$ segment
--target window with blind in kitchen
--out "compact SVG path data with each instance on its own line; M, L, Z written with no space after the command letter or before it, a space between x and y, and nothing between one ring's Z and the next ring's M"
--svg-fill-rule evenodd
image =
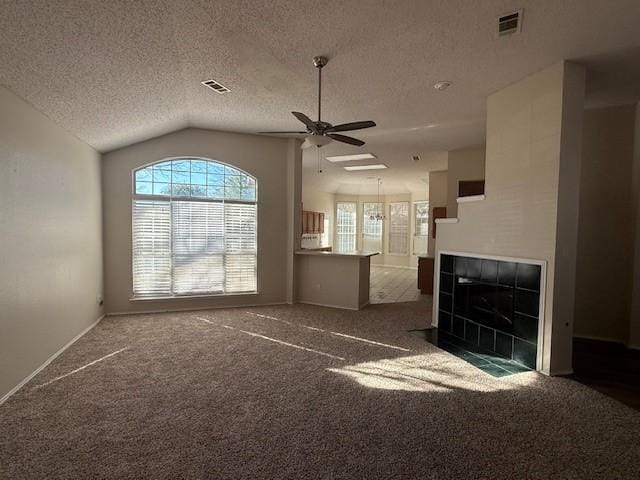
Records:
M243 171L216 161L198 158L175 158L157 162L133 171L133 203L132 207L133 245L133 298L175 297L189 295L203 295L255 293L257 289L257 184L255 178Z
M407 255L409 252L408 247L409 225L409 202L395 202L390 204L389 211L389 238L388 253L398 255Z

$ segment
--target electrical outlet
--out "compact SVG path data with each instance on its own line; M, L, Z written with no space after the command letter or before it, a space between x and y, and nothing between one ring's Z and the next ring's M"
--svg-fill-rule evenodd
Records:
M96 298L97 303L99 306L103 306L104 302L102 294L98 294Z

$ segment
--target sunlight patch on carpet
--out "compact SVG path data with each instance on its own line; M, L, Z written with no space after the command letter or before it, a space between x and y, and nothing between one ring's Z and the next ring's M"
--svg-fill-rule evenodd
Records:
M396 359L385 359L351 365L339 368L329 368L328 371L346 376L354 380L359 384L371 388L385 390L394 390L414 392L447 392L459 390L482 392L490 392L510 390L524 386L535 381L535 373L526 373L509 378L520 377L516 380L495 379L468 365L443 359L441 355L432 353Z
M275 317L271 316L247 311L246 313L261 318L275 320L292 326L296 326L313 331L330 334L331 335L351 339L373 345L402 351L409 352L412 350L406 348L400 347L379 342L359 337L337 332L327 330L302 324L297 324Z
M38 385L33 388L38 389L46 386L63 379L69 376L79 372L87 368L105 360L118 354L128 349L130 347L126 347L121 349L104 356L89 363L83 366L65 374L57 377L43 384Z
M221 324L217 324L203 317L197 316L194 317L205 322L211 325L218 326L227 329L243 333L254 337L259 338L283 345L289 347L310 352L337 360L345 361L345 358L310 348L305 347L280 340L260 334L240 329L230 326Z

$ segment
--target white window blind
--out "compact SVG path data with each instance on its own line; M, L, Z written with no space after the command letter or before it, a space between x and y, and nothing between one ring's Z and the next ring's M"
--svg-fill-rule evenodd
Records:
M341 252L348 252L356 250L356 203L348 202L337 202L336 229L336 251Z
M324 219L323 232L321 236L321 246L331 246L332 242L331 229L331 220L329 215L325 215Z
M143 294L149 296L160 296L168 294L171 290L171 212L170 203L165 201L135 200L133 206L133 283L134 297Z
M416 202L414 205L415 229L413 246L414 254L419 255L427 253L428 231L429 222L428 209L428 202L424 201L420 202Z
M383 211L383 204L376 202L365 202L363 205L363 250L368 251L382 251L383 219L382 221Z
M224 266L225 240L224 229L225 219L223 203L219 203L184 201L171 202L172 210L172 236L173 246L172 250L173 284L172 293L177 295L211 293L223 293L225 277Z
M389 227L389 254L407 255L409 253L408 248L409 224L409 202L396 202L390 204Z
M201 181L206 184L199 187L183 183L178 188L170 183L154 194L155 186L134 185L133 220L133 297L157 297L186 295L255 292L257 287L257 206L255 202L255 180L240 171L219 163L197 159L178 159L180 182ZM220 184L214 194L201 175L208 169L216 174L212 181ZM166 161L156 165L168 172L163 178L171 178L171 163ZM229 191L230 200L225 199L225 190ZM145 182L149 174L143 171ZM189 173L189 161L193 163Z

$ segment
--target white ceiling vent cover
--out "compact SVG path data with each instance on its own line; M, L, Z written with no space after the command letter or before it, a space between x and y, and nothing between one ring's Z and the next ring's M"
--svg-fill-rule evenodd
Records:
M521 9L516 11L505 14L498 17L498 36L502 36L507 35L520 33L521 29L522 20L523 14L523 9Z
M200 83L211 89L217 93L222 94L230 92L231 90L218 82L214 80L207 80Z

